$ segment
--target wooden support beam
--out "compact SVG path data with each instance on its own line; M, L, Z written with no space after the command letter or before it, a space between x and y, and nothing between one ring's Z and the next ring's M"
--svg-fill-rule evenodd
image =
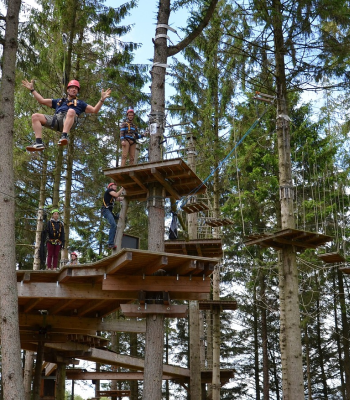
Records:
M26 304L23 308L23 312L25 313L29 313L42 299L43 298L35 298L26 303Z
M83 354L78 358L90 361L97 362L110 365L114 365L135 370L144 370L144 360L140 358L117 354L111 351L92 348L88 345L70 342L71 343L48 343L46 347L60 351L82 351ZM174 377L189 377L189 369L165 364L163 367L163 372Z
M144 318L150 314L162 314L166 317L171 318L184 318L188 316L188 307L185 305L175 305L153 304L145 304L144 306L140 306L136 304L121 304L121 308L124 315L128 317L135 317Z
M105 300L101 300L95 301L97 300L90 300L90 301L85 303L84 306L83 306L78 309L77 310L76 315L80 317L82 317L88 313L92 310L96 309L103 304ZM96 315L97 318L100 315Z
M112 274L116 272L120 269L129 264L133 257L133 253L131 252L127 252L124 254L115 261L110 264L106 271L107 274Z
M161 174L156 168L151 168L151 172L152 174L157 180L167 191L167 192L177 200L179 200L182 198L169 182L167 182L163 176Z
M117 332L127 332L144 333L146 329L144 321L138 321L132 320L128 321L122 320L113 320L98 318L83 318L59 316L48 314L45 319L46 324L50 326L52 330L59 332L60 329L66 330L70 329L73 330L78 329L82 331L87 331ZM43 322L43 316L38 315L19 313L19 320L20 330L26 327L36 326L42 326Z
M68 369L66 372L67 379L72 380L117 380L121 381L134 380L143 380L144 376L143 372L84 372L76 371L73 369ZM173 379L173 376L168 374L163 374L162 379L167 380Z
M131 280L129 276L114 276L108 275L102 284L102 288L107 291L111 290L126 291L132 290L157 291L167 291L172 293L181 292L204 293L210 293L210 278L203 279L199 277L191 277L193 278L178 276L180 277L168 276L146 276L144 280L143 277L134 276ZM177 297L172 295L172 299Z
M67 300L63 300L56 304L55 305L55 306L50 307L49 310L48 309L50 315L55 315L55 314L60 312L61 311L66 307L73 303L74 301L73 299Z
M140 179L137 175L136 172L132 171L128 173L130 174L129 175L131 179L135 182L147 193L148 191L147 187L142 183Z
M159 270L160 269L164 268L167 264L168 266L168 257L166 256L160 256L158 260L150 265L146 266L144 270L145 275L150 275Z
M184 275L193 273L196 270L197 266L197 260L187 260L179 267L172 271L173 272L180 275Z

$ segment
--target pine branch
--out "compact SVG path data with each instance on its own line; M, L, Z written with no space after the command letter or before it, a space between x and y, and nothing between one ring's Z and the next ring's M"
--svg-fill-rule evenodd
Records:
M180 42L177 45L168 47L167 52L168 57L176 54L182 50L192 42L203 30L208 24L215 10L218 0L211 0L211 2L203 19L199 25L185 38Z

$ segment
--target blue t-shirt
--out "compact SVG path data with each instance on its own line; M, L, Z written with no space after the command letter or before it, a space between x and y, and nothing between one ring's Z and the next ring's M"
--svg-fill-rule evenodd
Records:
M65 99L63 100L59 106L58 107L58 102L62 100L60 99L52 99L52 108L56 110L56 113L65 113L67 112L69 108L73 108L75 111L77 115L79 115L84 112L88 104L81 100L76 99L71 100ZM75 104L75 100L76 100L76 106Z

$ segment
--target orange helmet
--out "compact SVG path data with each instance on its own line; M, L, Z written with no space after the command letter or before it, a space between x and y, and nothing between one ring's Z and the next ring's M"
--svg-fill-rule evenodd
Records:
M77 253L76 252L73 252L72 251L71 256L74 255L77 257Z
M107 188L109 189L114 185L115 185L117 184L113 182L109 184Z
M131 108L128 109L126 114L133 112L131 113L135 114L134 110Z
M75 80L72 80L68 83L67 88L67 89L72 86L74 86L78 87L79 91L80 89L80 85L79 81Z

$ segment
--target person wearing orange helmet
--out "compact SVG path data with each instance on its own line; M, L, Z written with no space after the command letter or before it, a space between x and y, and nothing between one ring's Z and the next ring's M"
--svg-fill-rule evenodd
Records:
M129 164L133 166L136 162L135 158L136 148L136 143L137 139L145 137L144 135L138 133L138 129L136 125L135 125L133 121L135 114L133 109L129 108L126 114L128 119L120 125L120 136L122 148L122 152L121 167L125 166L127 159L129 155Z
M61 132L62 134L60 139L58 145L63 146L68 144L68 135L71 129L76 126L79 115L84 112L97 114L101 108L105 100L110 96L111 90L101 90L101 98L94 107L77 98L80 88L80 83L76 80L71 80L67 86L67 97L60 99L45 99L34 89L34 80L23 80L22 85L28 89L33 95L36 100L41 104L55 109L55 115L49 115L37 113L32 115L32 124L36 140L34 144L26 147L27 151L41 151L45 149L42 139L42 127L44 127Z

